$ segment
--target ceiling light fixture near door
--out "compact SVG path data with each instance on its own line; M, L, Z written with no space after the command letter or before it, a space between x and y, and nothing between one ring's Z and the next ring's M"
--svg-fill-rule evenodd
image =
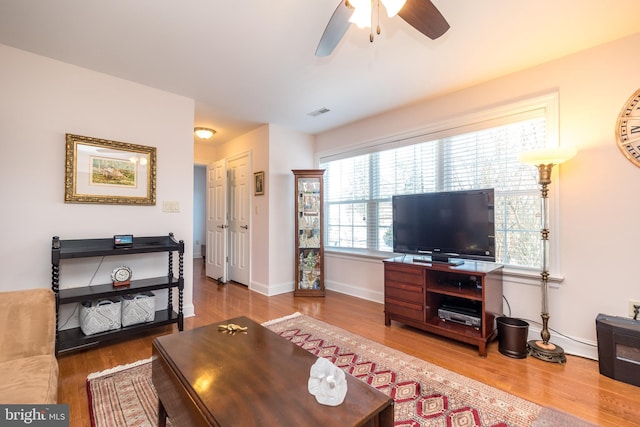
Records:
M195 127L194 130L195 134L200 138L205 140L210 138L217 132L214 130L209 128L201 127Z

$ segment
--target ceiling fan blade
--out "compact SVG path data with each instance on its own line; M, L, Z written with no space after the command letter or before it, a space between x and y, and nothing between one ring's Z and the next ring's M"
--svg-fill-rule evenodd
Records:
M423 34L432 39L436 39L445 33L451 27L446 20L430 0L408 0L398 14L404 20Z
M324 31L315 53L316 56L326 56L330 55L341 40L351 24L349 19L353 13L353 9L347 6L345 0L340 0L340 2L335 10Z

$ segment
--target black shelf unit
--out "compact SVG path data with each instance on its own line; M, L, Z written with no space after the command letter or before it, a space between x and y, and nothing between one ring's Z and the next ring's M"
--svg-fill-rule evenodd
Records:
M132 247L114 248L113 238L62 240L56 235L52 240L52 289L56 297L56 354L79 350L98 345L103 342L126 338L155 327L177 323L179 331L183 331L184 242L175 240L173 232L166 236L134 237ZM58 331L58 314L61 305L149 291L169 288L167 308L156 311L154 320L148 323L133 325L116 330L87 336L83 334L79 327ZM65 259L155 253L158 252L168 252L168 268L166 276L134 280L128 286L114 287L112 283L66 289L59 289L60 261ZM179 261L178 278L174 277L173 266L173 252L178 252ZM178 310L174 312L171 288L178 288Z

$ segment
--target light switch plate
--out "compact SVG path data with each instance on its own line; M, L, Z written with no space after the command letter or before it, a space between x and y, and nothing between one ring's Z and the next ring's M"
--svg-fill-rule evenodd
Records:
M177 201L163 201L163 212L172 213L179 213L180 211L180 203Z

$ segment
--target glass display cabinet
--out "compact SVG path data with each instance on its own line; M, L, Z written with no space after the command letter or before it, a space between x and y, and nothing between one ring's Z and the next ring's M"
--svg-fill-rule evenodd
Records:
M295 201L295 230L296 234L295 243L296 247L294 264L295 268L295 283L294 296L324 296L325 292L324 281L323 217L323 178L324 170L312 169L292 170L294 177Z

